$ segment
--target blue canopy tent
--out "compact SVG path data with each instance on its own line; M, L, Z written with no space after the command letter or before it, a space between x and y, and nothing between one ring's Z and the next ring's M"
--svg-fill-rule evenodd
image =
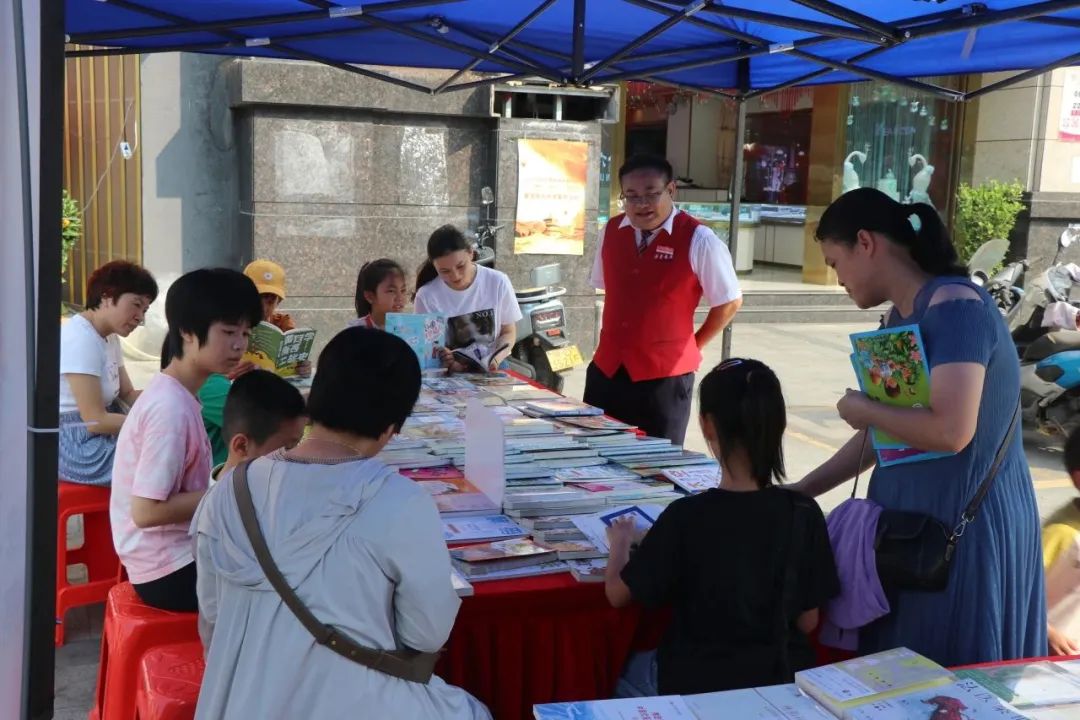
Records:
M12 0L0 15L0 85L9 101L0 107L0 147L18 150L0 155L7 179L0 202L22 243L4 243L0 292L3 296L0 350L5 361L25 354L27 367L0 373L4 427L4 456L21 459L0 476L0 597L10 612L0 637L0 677L0 717L51 717L53 688L53 606L57 389L60 229L60 203L36 201L61 195L64 42L79 46L67 56L184 51L313 61L434 95L528 76L580 87L629 79L647 80L732 98L745 110L745 100L779 89L804 84L885 80L960 102L1060 66L1080 63L1080 0L989 0L985 2L898 0L390 0L375 2L300 0ZM1011 79L967 94L914 79L922 76L1024 70ZM382 69L395 66L447 69L445 80L432 87L423 86ZM13 335L26 340L19 346L4 344ZM740 111L739 137L745 128L745 113Z

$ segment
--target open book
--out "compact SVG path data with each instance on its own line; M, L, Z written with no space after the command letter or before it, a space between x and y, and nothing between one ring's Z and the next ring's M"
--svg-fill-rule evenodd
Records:
M487 375L490 371L491 360L507 346L498 344L498 329L494 325L494 310L483 310L448 318L444 315L431 313L423 314L387 313L385 330L404 339L418 356L422 370L428 371L442 368L440 348L450 349L458 362L465 366L467 372Z
M494 357L507 348L506 344L499 346L477 343L473 343L467 346L452 351L455 360L464 366L469 373L486 373L491 372L491 364Z
M243 358L261 368L272 371L283 377L295 376L299 364L309 360L315 336L315 330L307 328L296 328L287 332L283 332L273 324L263 321L252 329L247 350Z

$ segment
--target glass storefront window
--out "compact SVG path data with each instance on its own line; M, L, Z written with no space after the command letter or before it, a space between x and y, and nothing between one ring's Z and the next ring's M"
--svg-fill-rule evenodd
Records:
M744 198L747 202L758 203L804 205L806 201L809 164L807 155L810 146L812 110L799 110L791 112L766 112L747 115L747 134L744 148L745 166L745 181Z
M926 202L943 212L947 210L953 149L958 112L956 103L905 87L876 82L852 85L849 90L845 127L845 153L842 170L842 192L861 187L874 187L900 202ZM948 86L948 77L928 80L937 85Z

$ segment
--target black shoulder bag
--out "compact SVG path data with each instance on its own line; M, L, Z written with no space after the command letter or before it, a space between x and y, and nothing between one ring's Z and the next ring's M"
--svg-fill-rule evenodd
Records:
M968 524L974 521L977 512L988 493L1015 435L1020 417L1019 401L1016 410L987 475L951 530L938 519L923 513L883 509L878 522L875 540L877 574L887 595L901 590L935 592L944 590L947 586L955 549ZM868 429L863 442L863 452L868 437L872 430ZM858 483L858 475L852 493L854 499Z
M233 474L233 487L243 525L261 568L269 581L285 604L319 644L354 662L387 675L412 682L428 683L441 653L427 653L409 649L386 651L362 646L330 625L320 622L303 603L289 585L272 558L258 522L247 479L248 461L236 467Z

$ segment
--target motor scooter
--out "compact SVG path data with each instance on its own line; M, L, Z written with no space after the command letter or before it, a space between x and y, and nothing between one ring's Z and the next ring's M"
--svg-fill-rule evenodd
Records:
M1026 427L1046 436L1053 436L1064 440L1080 425L1080 330L1050 330L1042 325L1047 304L1054 302L1079 303L1080 294L1068 268L1058 262L1061 253L1080 238L1080 226L1067 228L1059 239L1059 246L1052 265L1031 282L1011 319L1010 329L1021 360L1021 401L1022 419Z

